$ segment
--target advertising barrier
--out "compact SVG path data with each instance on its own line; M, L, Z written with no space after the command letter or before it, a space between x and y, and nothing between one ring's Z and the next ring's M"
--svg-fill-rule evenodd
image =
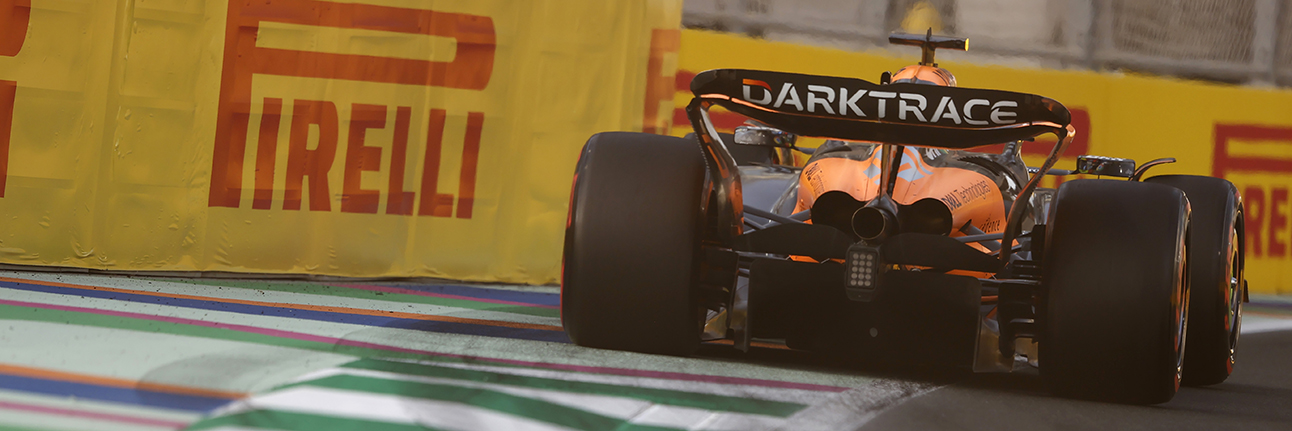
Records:
M685 134L686 87L694 73L711 68L748 68L877 79L881 70L893 71L916 60L916 53L859 53L679 29L680 0L419 2L408 0L58 1L0 0L0 263L143 271L217 271L383 277L426 276L485 281L547 283L557 280L571 174L580 147L593 132L616 130ZM1070 165L1083 153L1147 160L1175 156L1180 162L1153 169L1156 174L1185 173L1223 176L1236 183L1245 198L1249 278L1253 292L1292 292L1292 92L1135 76L959 64L953 52L938 56L964 86L1032 92L1060 100L1072 110L1079 134L1059 166ZM1036 164L1053 140L1025 144L1025 159ZM731 129L744 119L715 109L717 127ZM1050 177L1042 185L1054 187L1065 178Z
M1071 110L1077 134L1056 167L1074 169L1076 155L1087 154L1129 158L1142 162L1164 157L1176 157L1177 163L1153 168L1148 175L1175 174L1215 175L1235 182L1244 199L1247 253L1247 276L1252 293L1292 293L1292 204L1289 200L1289 189L1292 185L1292 91L1231 86L1142 76L975 65L955 61L956 52L938 52L940 65L954 73L960 86L1017 91L1038 94L1058 100ZM759 40L725 34L690 30L682 32L680 60L675 85L673 136L691 132L683 109L690 99L689 80L700 71L717 68L742 68L852 77L878 82L881 71L894 71L919 61L919 50L863 53ZM1024 160L1037 167L1054 144L1053 136L1044 136L1023 146ZM744 121L744 116L712 109L715 126L728 131ZM1042 187L1056 187L1064 180L1078 177L1045 177Z
M143 271L168 270L322 274L365 277L426 276L473 280L542 283L557 279L570 181L579 150L590 134L606 130L667 130L679 41L681 0L412 1L226 0L78 1L0 0L0 215L0 263Z

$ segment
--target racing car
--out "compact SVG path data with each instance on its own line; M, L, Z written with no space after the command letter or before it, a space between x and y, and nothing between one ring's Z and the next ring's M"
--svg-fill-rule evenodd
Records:
M1075 134L1069 110L1058 101L1034 94L958 87L952 74L933 62L936 49L967 49L967 39L938 36L892 34L889 42L921 47L922 61L892 74L883 71L877 84L860 79L756 70L720 69L698 73L689 85L694 97L685 110L695 133L682 138L631 132L603 132L590 137L577 161L564 240L561 286L561 322L571 340L580 346L674 355L692 355L701 343L722 340L745 351L755 339L781 339L790 348L984 372L1008 372L1035 366L1050 390L1064 396L1140 404L1169 402L1181 386L1222 383L1232 373L1245 299L1243 202L1235 186L1224 179L1189 175L1144 176L1149 168L1174 161L1168 157L1141 164L1129 159L1082 155L1072 171L1054 167ZM1020 143L1044 134L1055 134L1056 142L1041 166L1028 168L1019 154ZM714 105L752 119L732 134L718 133L709 117ZM1044 175L1086 174L1052 189L1038 187ZM785 163L790 149L812 154L802 169ZM829 139L815 150L795 146L799 136ZM1003 143L1000 153L972 150Z

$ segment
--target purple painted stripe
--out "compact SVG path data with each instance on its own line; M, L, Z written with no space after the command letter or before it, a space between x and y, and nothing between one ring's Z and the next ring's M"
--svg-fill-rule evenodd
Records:
M0 304L96 314L232 330L284 338L387 351L493 363L556 370L601 374L723 384L730 384L829 392L842 392L850 389L844 387L748 378L706 375L609 367L586 366L482 357L405 348L303 333L242 325L213 322L192 319L59 305L6 300L0 299Z
M447 294L440 294L402 288L376 285L350 284L331 284L331 286L358 289L377 292L403 294L431 297L489 303L497 304L540 308L559 309L559 306L493 299Z
M0 401L0 409L24 411L54 415L68 416L123 423L179 429L189 424L183 422L178 422L105 413L84 411L51 407L28 404Z

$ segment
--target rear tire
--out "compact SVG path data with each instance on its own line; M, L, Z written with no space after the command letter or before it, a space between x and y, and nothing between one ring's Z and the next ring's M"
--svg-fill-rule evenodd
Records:
M1190 225L1189 273L1190 295L1190 324L1187 337L1188 348L1184 363L1183 384L1194 386L1218 384L1226 380L1233 370L1241 320L1243 267L1242 228L1242 210L1237 188L1227 180L1212 177L1185 175L1169 175L1150 178L1146 182L1167 185L1182 190L1188 198L1193 210Z
M699 346L702 318L696 297L702 223L702 190L705 179L705 164L700 148L695 142L674 137L637 133L612 132L593 135L585 145L576 169L563 257L561 302L562 324L573 342L581 346L662 354L688 355Z
M1040 370L1049 388L1062 395L1126 403L1153 404L1169 401L1178 390L1187 322L1186 236L1189 220L1189 204L1182 191L1162 185L1115 180L1076 180L1063 183L1056 196L1046 242L1043 275L1047 307L1041 323Z

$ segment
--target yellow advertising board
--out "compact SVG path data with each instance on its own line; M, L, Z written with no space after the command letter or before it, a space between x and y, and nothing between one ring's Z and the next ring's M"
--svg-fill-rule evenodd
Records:
M165 270L324 274L367 277L415 276L539 283L556 280L571 175L580 147L590 134L605 130L667 130L681 15L681 0L413 1L227 0L0 0L0 162L0 258L0 262L120 270Z
M580 147L593 132L615 130L685 133L686 84L694 73L711 68L751 68L878 79L878 73L911 64L917 55L845 52L679 28L680 0L413 1L405 0L320 1L0 0L0 263L144 271L169 270L323 274L368 277L432 276L470 280L545 283L557 280L571 172ZM1148 160L1164 156L1180 159L1154 172L1219 175L1234 181L1245 195L1250 287L1257 292L1292 292L1292 92L1133 76L944 63L963 85L1037 93L1063 101L1072 111L1080 134L1061 163L1071 165L1076 154L1089 153ZM1047 142L1025 145L1028 160L1036 163ZM717 112L717 126L732 128L743 119Z
M1163 157L1175 157L1179 162L1154 168L1149 174L1194 174L1224 177L1237 184L1245 203L1248 278L1252 292L1292 292L1292 203L1288 198L1292 182L1292 91L1229 86L1141 76L987 66L942 61L941 65L954 73L960 86L1035 93L1059 100L1071 110L1078 134L1057 167L1074 168L1077 154L1094 154L1135 159L1142 162ZM690 99L689 80L696 72L717 68L742 68L852 77L878 82L881 71L895 71L920 59L918 49L899 57L887 52L861 53L767 41L704 31L683 31L676 85L673 134L679 136L690 131L683 109ZM1036 143L1024 143L1024 159L1036 167L1055 141L1042 137ZM713 121L719 129L731 129L745 120L740 115L715 110ZM1065 177L1046 177L1041 186L1056 187Z

